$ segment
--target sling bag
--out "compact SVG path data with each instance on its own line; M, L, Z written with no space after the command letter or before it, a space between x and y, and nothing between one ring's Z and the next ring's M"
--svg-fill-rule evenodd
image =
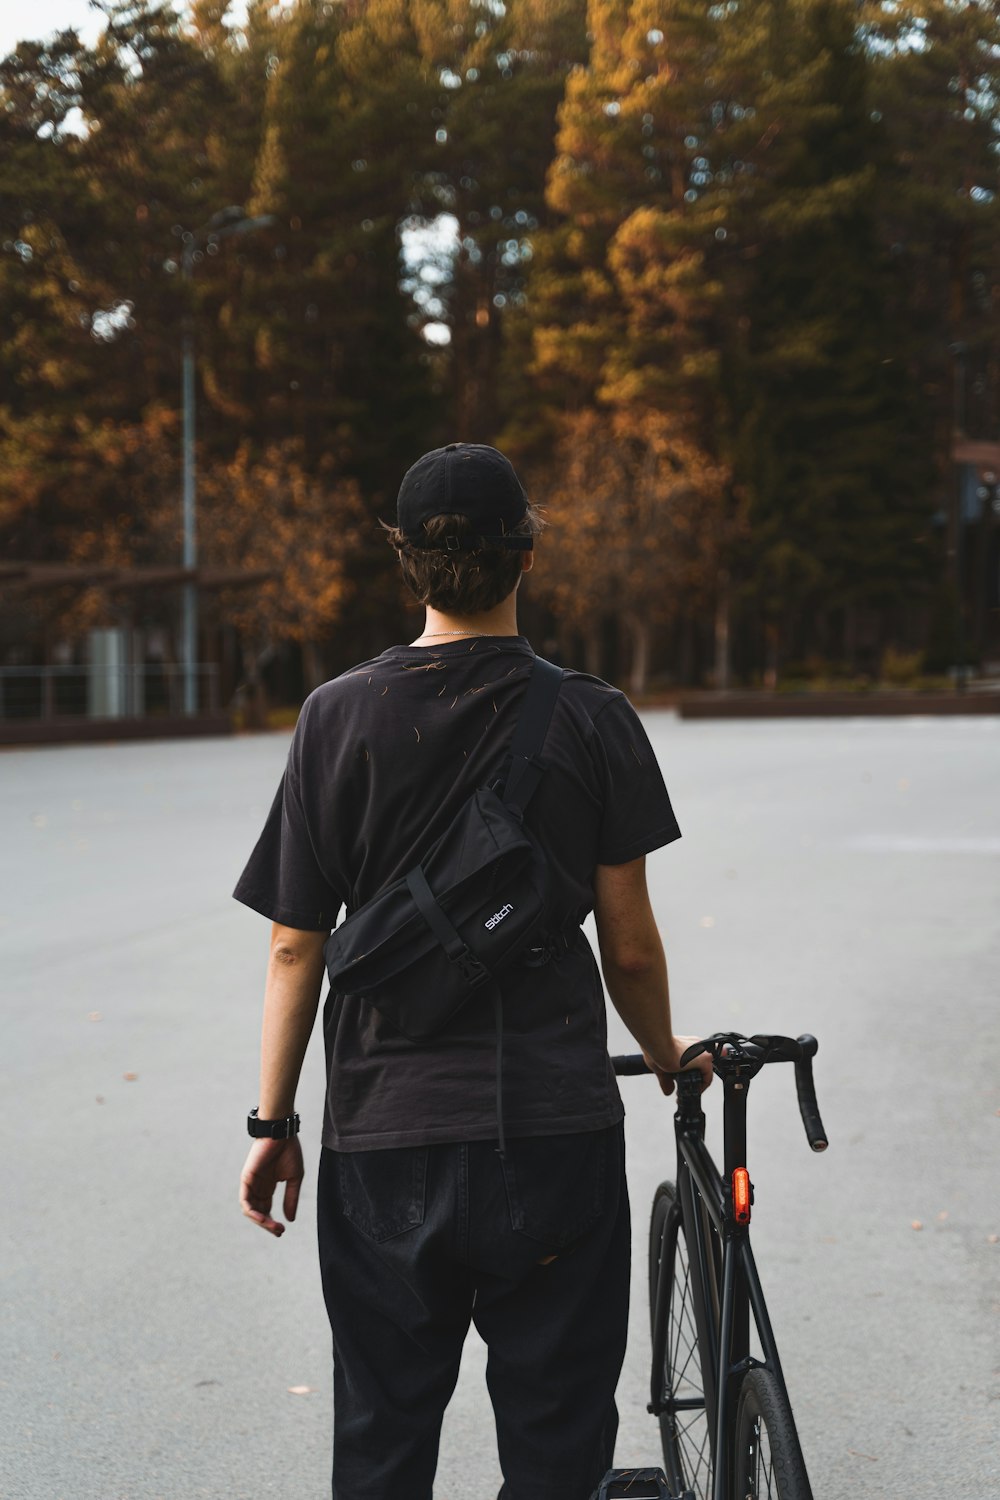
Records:
M497 978L518 959L530 959L532 944L544 928L549 887L548 866L543 852L523 823L523 814L546 769L539 758L563 678L563 670L536 656L512 741L507 774L501 791L496 781L472 794L418 864L353 912L329 936L323 950L333 992L365 999L410 1040L418 1043L436 1034L477 992L492 992L497 1034L497 1113L501 1155L504 1148L502 1121L502 996Z

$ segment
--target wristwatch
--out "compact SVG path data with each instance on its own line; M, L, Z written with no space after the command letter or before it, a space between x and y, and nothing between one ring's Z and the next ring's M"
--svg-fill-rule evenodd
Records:
M300 1117L298 1113L277 1120L263 1120L258 1117L258 1108L254 1107L250 1112L247 1121L248 1134L253 1138L287 1139L297 1135L300 1129Z

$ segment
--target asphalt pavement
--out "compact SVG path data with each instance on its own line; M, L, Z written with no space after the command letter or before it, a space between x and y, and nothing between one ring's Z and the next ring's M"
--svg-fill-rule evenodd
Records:
M56 748L0 753L0 1080L6 1161L0 1247L0 1495L6 1500L320 1500L328 1493L330 1391L328 1332L316 1273L311 1214L323 1082L319 1038L314 1038L300 1094L309 1176L298 1223L277 1243L242 1219L236 1204L245 1112L256 1099L257 1044L268 925L228 895L267 813L288 747L285 734L220 740ZM748 1163L757 1189L752 1234L817 1500L992 1500L1000 1491L1000 1037L997 984L1000 949L1000 720L990 718L682 723L665 711L645 715L685 837L650 859L650 883L668 954L677 1030L814 1031L818 1093L831 1144L824 1157L809 1153L798 1121L791 1070L774 1067L752 1085ZM672 1173L671 1106L648 1079L625 1080L635 1255L632 1338L620 1389L619 1464L658 1462L657 1425L646 1413L648 1352L645 1239L653 1188ZM436 1500L491 1500L500 1482L479 1342L471 1338L443 1436ZM717 1085L705 1100L715 1132L722 1094ZM612 1016L613 1051L630 1045Z

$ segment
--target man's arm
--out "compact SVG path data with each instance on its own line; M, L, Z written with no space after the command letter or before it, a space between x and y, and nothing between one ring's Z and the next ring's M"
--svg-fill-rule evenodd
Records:
M595 915L605 984L614 1006L658 1075L663 1092L672 1093L674 1085L669 1075L680 1071L680 1055L696 1038L673 1035L667 971L662 943L649 900L645 871L645 857L624 864L598 866L595 875ZM712 1078L710 1058L703 1056L689 1065L703 1073L703 1087L707 1087Z
M263 1017L258 1115L262 1119L279 1119L293 1114L297 1084L316 1013L323 976L323 949L328 933L298 930L275 923L272 928ZM285 1225L271 1217L271 1205L278 1182L286 1182L282 1208L288 1221L295 1219L303 1170L301 1147L297 1137L286 1140L258 1139L251 1146L241 1177L240 1202L244 1214L276 1237L282 1235Z

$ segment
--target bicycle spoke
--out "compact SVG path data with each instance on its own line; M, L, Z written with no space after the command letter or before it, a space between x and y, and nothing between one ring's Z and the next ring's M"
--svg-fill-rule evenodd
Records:
M697 1349L697 1336L692 1327L688 1328L683 1331L683 1338L679 1331L676 1347L679 1356L682 1347L692 1350Z
M710 1500L712 1459L708 1419L704 1407L704 1390L695 1302L695 1280L681 1223L666 1221L653 1253L650 1269L655 1273L650 1292L657 1288L664 1320L662 1366L659 1377L663 1403L700 1401L702 1406L663 1411L660 1417L666 1466L679 1489L691 1491L696 1500ZM666 1307L662 1307L662 1294L666 1293Z
M680 1396L680 1388L686 1374L688 1367L696 1352L695 1345L692 1344L687 1354L684 1364L676 1373L674 1379L674 1388L672 1392L674 1396ZM689 1382L693 1385L695 1382Z
M694 1463L687 1466L689 1478L696 1482L704 1468L707 1479L709 1474L709 1463L712 1454L705 1454L708 1447L708 1422L703 1422L702 1441L694 1454ZM681 1425L675 1430L678 1435L678 1442L684 1443L692 1452L697 1442L697 1437L690 1433L695 1422L691 1422L687 1426Z
M693 1316L693 1309L690 1297L690 1267L686 1265L684 1283L681 1292L679 1313L674 1311L673 1300L671 1306L671 1332L673 1336L669 1341L669 1368L675 1372L672 1393L678 1395L689 1365L697 1349L697 1336ZM687 1356L679 1370L682 1339L686 1337ZM698 1389L693 1380L691 1385Z
M773 1468L769 1442L767 1440L767 1430L758 1423L758 1467L763 1459L765 1463L766 1496L770 1496L777 1491L772 1491ZM765 1460L765 1447L767 1451Z
M688 1298L686 1286L684 1300L681 1306L680 1315L678 1319L678 1337L685 1324L688 1338L695 1344L697 1340L697 1333L694 1319L693 1300Z

